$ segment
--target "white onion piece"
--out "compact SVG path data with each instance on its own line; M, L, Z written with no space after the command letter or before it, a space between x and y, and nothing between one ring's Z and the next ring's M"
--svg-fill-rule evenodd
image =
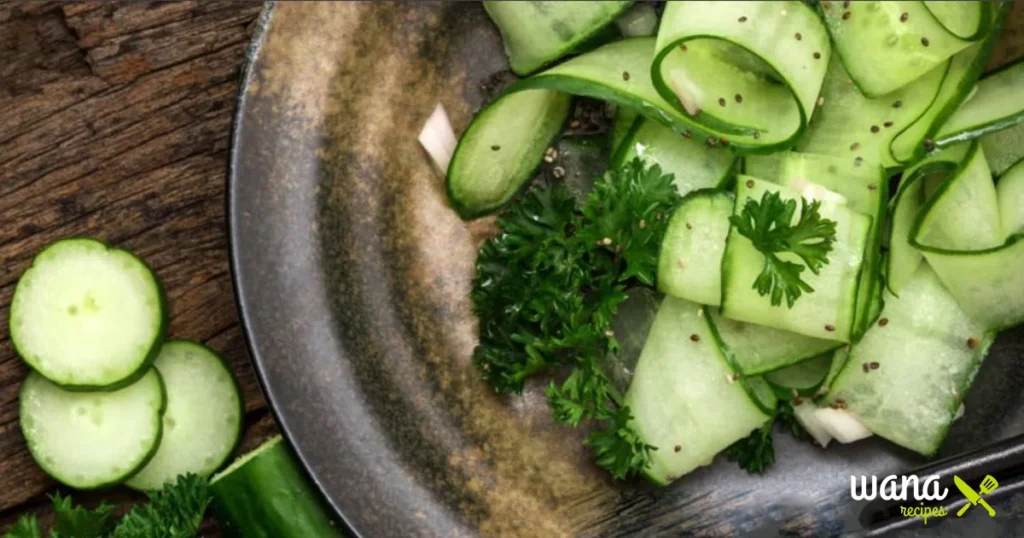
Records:
M846 205L847 200L844 196L818 184L809 181L803 178L797 178L790 181L790 186L796 190L800 191L802 197L812 200L818 200L833 203L840 205Z
M672 70L670 78L675 94L679 99L685 111L691 116L695 116L700 113L699 103L703 94L702 90L688 76L687 71L677 68Z
M817 417L815 413L818 408L812 403L804 402L799 405L794 405L793 408L795 418L822 448L826 447L832 439L832 436Z
M647 3L641 3L634 6L617 18L616 23L621 33L625 37L642 37L655 35L658 24L658 16L653 6Z
M425 123L418 137L419 142L442 172L446 173L450 162L457 145L457 140L449 118L443 106L439 102Z
M851 443L872 436L872 432L852 414L843 410L827 407L814 410L815 417L832 437L841 443Z

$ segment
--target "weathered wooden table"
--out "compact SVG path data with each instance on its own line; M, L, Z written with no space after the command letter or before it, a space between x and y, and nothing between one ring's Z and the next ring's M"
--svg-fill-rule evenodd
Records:
M257 3L186 1L171 3L0 3L0 300L0 534L20 513L38 512L46 519L53 482L34 464L27 451L18 424L18 391L27 369L13 353L6 330L11 296L16 280L38 250L50 241L67 236L94 236L134 250L154 268L165 284L171 309L170 335L206 343L230 361L246 395L246 449L276 430L251 369L237 317L228 267L224 193L230 128L240 69L261 5ZM124 490L74 494L75 499L90 503L102 498L127 504L138 496ZM212 523L205 534L216 536Z

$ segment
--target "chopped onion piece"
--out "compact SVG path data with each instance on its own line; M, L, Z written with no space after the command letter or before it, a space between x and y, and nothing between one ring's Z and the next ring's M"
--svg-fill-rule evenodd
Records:
M805 401L799 405L793 405L794 415L796 419L820 446L826 447L832 439L832 436L818 418L815 413L818 409L813 403Z
M655 35L658 24L658 17L653 5L646 3L641 3L634 6L617 18L616 23L621 33L625 37L642 37Z
M790 186L801 192L802 197L812 200L819 200L833 203L841 205L846 205L847 201L844 196L803 178L796 178L791 181Z
M829 407L816 409L814 412L816 417L824 428L833 438L842 443L851 443L872 436L872 432L857 419L853 414L846 411Z
M445 174L457 145L457 140L449 118L443 106L439 102L425 124L418 137L419 142L442 172Z
M677 68L672 70L670 77L672 86L684 109L691 116L695 116L701 112L699 102L703 94L700 88L689 77L687 71Z

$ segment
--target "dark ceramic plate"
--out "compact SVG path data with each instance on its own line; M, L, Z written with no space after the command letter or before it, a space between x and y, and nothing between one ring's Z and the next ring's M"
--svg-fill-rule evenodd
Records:
M722 458L664 490L639 483L614 484L593 466L577 432L553 425L538 386L531 386L522 397L498 398L482 383L470 359L477 335L468 294L477 244L491 224L486 220L463 223L446 204L442 180L416 142L418 131L437 102L443 103L460 131L504 77L507 66L499 36L478 4L446 3L281 3L264 14L243 86L235 128L229 197L233 268L243 319L254 359L281 426L330 504L355 533L364 536L565 536L789 534L823 536L858 531L858 510L849 497L849 476L899 473L925 462L878 439L822 451L778 435L778 463L763 476L750 476ZM967 401L967 412L945 444L943 456L954 455L1024 431L1022 331L1001 335ZM942 525L949 532L968 532L965 521L1009 535L1024 530L1017 522L1024 503L1007 501L991 521L980 509ZM1011 41L999 51L999 61L1017 54ZM1023 27L1019 8L1010 27Z

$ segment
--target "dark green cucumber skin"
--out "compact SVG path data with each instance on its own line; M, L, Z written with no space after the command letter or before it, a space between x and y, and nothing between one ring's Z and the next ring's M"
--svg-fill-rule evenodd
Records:
M120 381L105 385L71 384L64 384L51 381L60 388L72 392L107 392L117 390L133 384L140 379L150 370L158 355L166 337L169 321L168 307L165 289L156 272L142 259L130 251L115 247L99 239L88 237L69 237L51 243L44 248L37 256L50 248L67 241L91 241L99 244L110 250L115 250L129 255L145 267L151 274L158 290L159 307L161 314L160 322L157 333L144 360L136 371ZM28 367L32 368L19 348L18 343L14 337L13 325L14 321L12 317L8 322L8 332L14 352ZM17 286L14 293L17 293Z
M282 441L257 455L241 466L211 483L212 507L225 537L230 538L341 538L346 535L333 523L317 493L313 490L286 444Z
M175 339L176 340L168 340L167 343L178 341L187 343L205 350L218 360L222 366L228 373L235 391L238 396L239 406L239 415L240 419L237 425L234 442L231 449L227 454L222 461L217 464L214 473L223 467L232 460L232 456L236 451L241 442L244 431L245 403L245 398L240 385L229 363L220 355L204 344L199 342ZM166 406L166 391L165 393L165 408Z
M154 457L162 441L163 429L163 416L167 407L167 391L162 377L159 372L153 369L159 382L161 391L161 405L158 414L158 422L157 435L154 443L147 454L135 468L129 470L121 477L87 488L76 488L91 490L103 489L119 485L143 469ZM39 467L51 477L63 483L64 482L33 455L33 459ZM19 414L24 404L24 390L20 390L19 395ZM23 435L27 444L31 444L30 437L23 431ZM147 369L143 374L148 373Z

